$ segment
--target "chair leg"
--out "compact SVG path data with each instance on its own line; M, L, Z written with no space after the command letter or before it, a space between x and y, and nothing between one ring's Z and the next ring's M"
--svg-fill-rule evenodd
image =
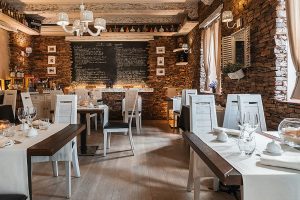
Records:
M54 177L58 177L58 162L56 161L52 161L53 175Z
M187 186L187 191L191 192L193 188L193 184L194 184L193 182L194 178L193 180L193 175L194 159L194 152L190 147L190 155L189 168L189 172Z
M96 126L98 126L97 121L97 115L98 117L97 113L94 119L95 127L96 132L97 130L98 127Z
M66 197L69 199L71 196L71 162L69 161L65 161L66 175Z
M135 117L136 123L137 134L140 134L140 125L139 121L139 117L138 113Z
M219 179L216 177L214 177L213 182L213 189L215 192L219 191Z
M103 143L103 152L104 158L106 156L107 144L107 131L105 130L103 130L103 136L104 134Z
M139 115L140 131L143 129L142 128L142 114ZM140 132L140 133L141 133L142 132Z
M177 115L173 114L173 129L175 129L175 124L176 116Z
M133 140L131 128L130 127L128 131L129 139L130 143L132 152L134 156L134 141Z
M196 177L194 180L194 200L200 200L200 186L201 184L200 177Z
M74 171L75 177L79 178L81 176L80 171L78 159L77 147L76 143L72 152L72 163Z
M87 129L87 134L90 135L91 126L90 123L90 115L88 112L86 115Z
M111 133L107 133L107 139L108 137L107 142L107 148L110 149L110 147L111 141L110 143L111 137Z

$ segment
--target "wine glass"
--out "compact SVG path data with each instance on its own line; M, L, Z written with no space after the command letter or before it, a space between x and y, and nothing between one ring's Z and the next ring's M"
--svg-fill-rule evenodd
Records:
M35 107L29 107L27 108L27 112L26 119L28 124L32 127L32 123L35 118L37 114L37 111Z
M27 111L29 110L25 108L25 109L22 107L20 107L19 109L18 107L17 114L19 120L22 124L20 130L24 130L26 129L25 124L27 116Z

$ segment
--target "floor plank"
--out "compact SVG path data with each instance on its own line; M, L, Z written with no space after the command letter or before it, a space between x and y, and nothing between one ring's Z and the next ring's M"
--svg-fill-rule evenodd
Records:
M123 135L113 135L111 139L111 148L108 152L108 156L104 158L102 155L86 157L80 157L80 162L81 178L72 178L72 200L81 200L85 199L92 200L168 200L189 200L193 199L193 193L186 192L186 185L188 174L188 163L189 149L184 143L181 135L173 133L165 121L145 121L143 125L142 134L138 135L134 134L135 150L135 154L133 157L131 151L123 151L130 149L128 137ZM65 180L64 175L65 171L62 162L59 166L59 177L52 177L52 169L50 163L33 164L33 198L41 200L59 200L65 198ZM235 198L221 192L215 193L208 189L207 184L204 184L201 193L202 200L207 200L211 199L216 200L227 200ZM88 144L97 144L102 148L102 133L92 132L88 139Z

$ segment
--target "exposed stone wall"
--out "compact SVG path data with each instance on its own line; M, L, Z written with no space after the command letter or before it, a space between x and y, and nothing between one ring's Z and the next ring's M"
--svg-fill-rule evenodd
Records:
M177 46L177 37L157 37L154 41L149 41L148 74L147 86L154 89L154 93L142 93L143 103L143 119L166 119L167 113L167 105L165 98L167 87L176 87L181 89L186 88L199 88L199 59L200 51L199 47L200 41L199 30L197 26L185 39L188 43L191 50L188 60L190 64L183 66L175 66L177 54L172 51L179 46ZM64 37L55 37L35 36L31 37L24 34L19 33L17 34L12 34L10 47L13 49L11 57L11 62L14 63L18 62L17 58L19 57L18 53L26 46L30 46L34 49L32 54L28 59L26 56L26 65L24 65L27 74L31 74L39 78L44 78L48 77L54 80L57 84L68 85L71 83L71 78L72 56L71 47L69 42L65 41ZM121 104L120 100L124 98L124 94L120 93L104 93L103 95L104 103L108 104L110 108L110 115L112 119L121 118ZM165 76L156 76L157 60L157 56L164 56L165 66L161 67L165 69ZM51 66L56 67L57 75L47 75L47 68ZM156 47L160 46L164 46L166 50L166 54L156 54ZM48 65L48 56L56 56L56 64L52 65ZM48 47L53 45L56 45L56 53L48 53ZM24 43L20 48L15 41L22 37Z
M21 32L15 33L11 32L9 35L9 39L10 57L10 63L9 68L14 70L17 67L18 70L23 70L27 74L31 72L31 65L32 67L31 58L32 54L28 57L26 56L22 56L20 52L25 51L26 47L32 47L32 37L26 34Z
M54 79L57 85L59 84L64 85L69 85L71 82L71 77L72 55L70 42L66 41L64 37L52 37L38 36L33 38L33 50L34 52L31 58L32 63L33 67L32 73L35 77L44 78L48 77ZM47 75L47 67L56 67L56 75ZM48 64L48 56L55 56L56 58L55 64ZM48 53L48 46L56 46L56 53Z
M300 117L300 105L285 102L287 98L287 46L286 25L285 0L272 0L268 1L254 0L250 1L230 0L224 0L224 10L229 10L233 11L234 19L241 17L245 26L251 26L251 32L250 36L251 40L251 67L245 70L246 77L239 81L230 79L226 76L222 76L222 95L217 98L218 103L225 104L227 94L234 93L253 93L262 94L266 118L268 128L276 129L280 121L286 117ZM199 13L211 13L220 5L220 0L215 0L211 6L206 6L200 2L199 9ZM223 22L222 29L222 36L226 36L237 30L228 29ZM200 22L205 19L205 15L200 15Z

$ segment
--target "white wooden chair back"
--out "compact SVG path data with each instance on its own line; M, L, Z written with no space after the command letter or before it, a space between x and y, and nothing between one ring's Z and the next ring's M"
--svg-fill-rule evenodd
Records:
M98 100L102 99L102 90L98 88L95 88L92 92L94 96L94 99Z
M142 98L139 94L138 96L138 100L137 101L138 105L137 103L138 109L138 111L141 112L142 110ZM126 112L125 111L125 97L122 101L122 113Z
M130 114L138 116L138 110L136 104L136 103L138 96L138 90L136 89L130 89L126 91L125 96L125 111L124 109L125 113L125 118L124 116L125 122L129 122L126 120L128 119L128 115ZM129 113L133 111L134 111L133 113Z
M259 124L257 131L267 131L264 112L261 95L257 94L250 94L248 95L238 95L238 104L239 108L240 118L241 119L244 117L245 113L249 113L253 116L253 115L257 115ZM251 120L255 120L255 117L251 117L250 118L250 123L254 123Z
M77 96L75 95L57 95L56 98L55 117L55 123L64 123L77 124Z
M21 95L22 103L24 108L34 107L33 106L33 105L30 94L29 92L22 92Z
M215 99L214 95L191 95L190 98L190 131L196 134L197 135L210 132L214 128L218 126L217 119L215 104Z
M182 91L182 97L181 102L182 100L181 105L183 106L185 105L186 106L190 105L189 97L192 95L197 95L197 90L195 89L185 89L183 90Z
M238 95L248 95L246 94L228 94L227 96L227 100L226 105L224 117L223 126L225 128L233 129L238 130L240 129L238 125L239 125L238 121L239 117L238 99Z
M181 97L175 97L177 98L173 98L173 111L180 111L181 109Z
M56 96L59 95L63 95L63 91L61 90L51 90L50 93L50 110L54 111L56 106Z
M78 88L80 89L75 89L75 94L77 95L78 101L85 100L89 98L88 92L90 92L88 90L83 88Z
M17 92L17 90L6 90L4 94L3 104L6 105L11 105L12 107L13 113L15 117L16 106Z

